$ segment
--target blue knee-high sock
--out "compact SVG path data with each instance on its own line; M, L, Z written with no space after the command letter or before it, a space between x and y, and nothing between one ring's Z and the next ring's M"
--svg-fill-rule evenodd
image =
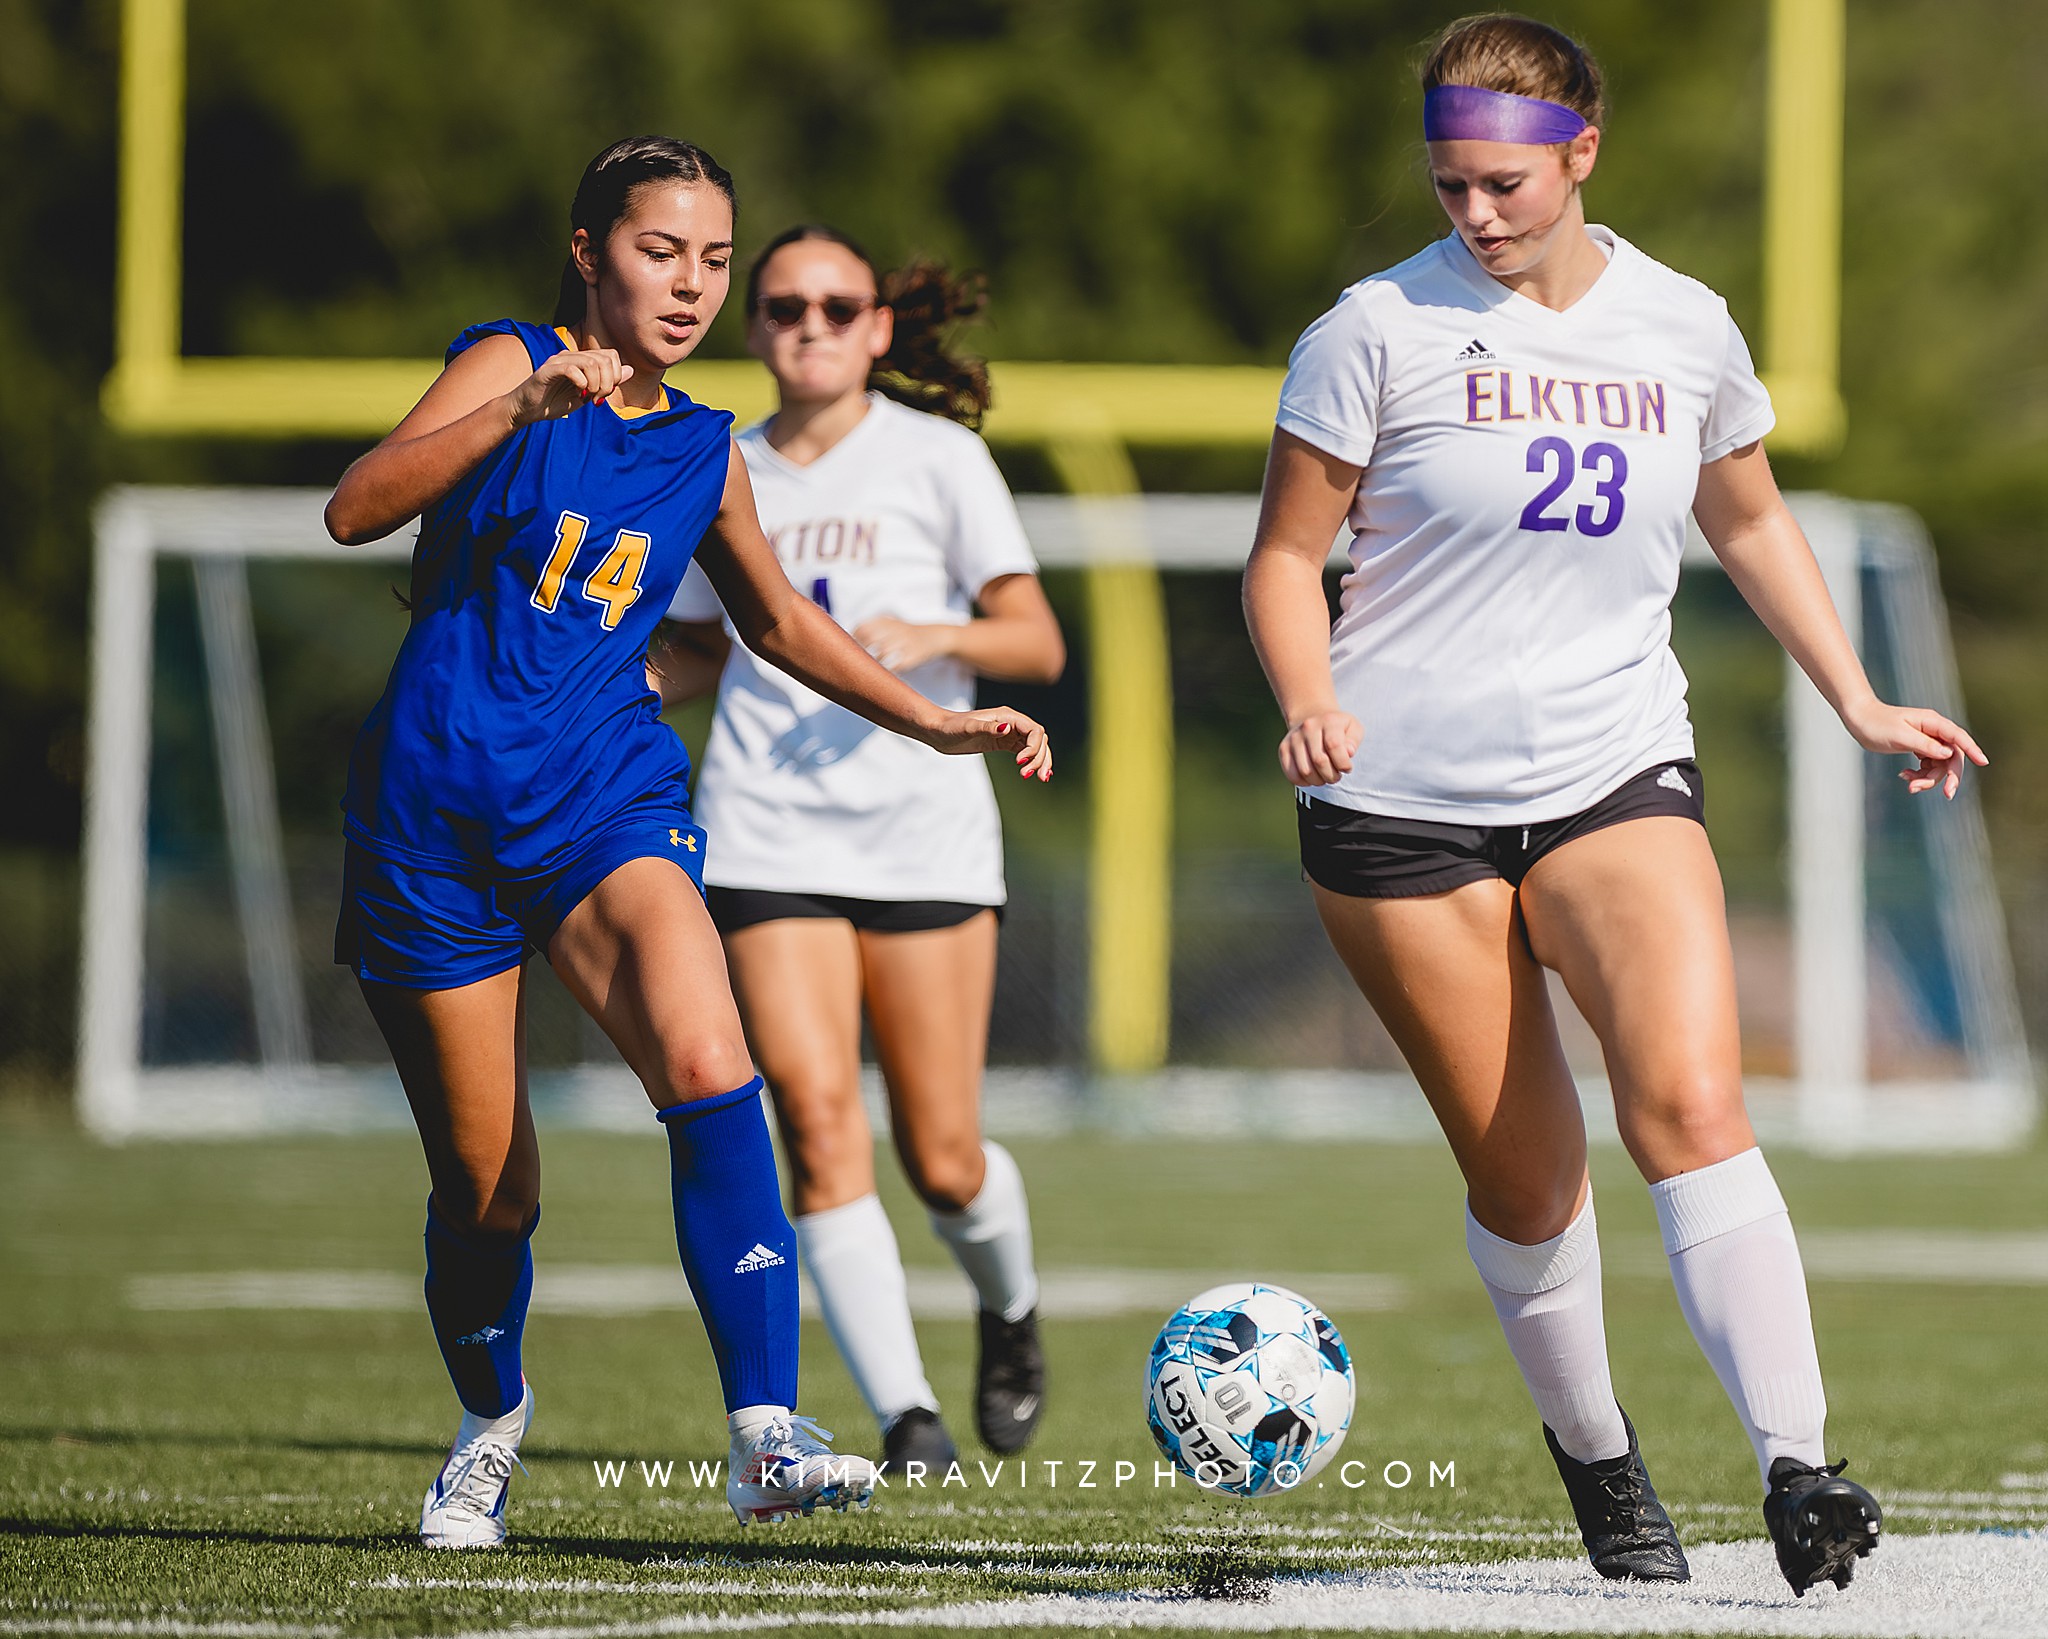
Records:
M675 1226L680 1257L717 1359L727 1411L751 1405L795 1406L799 1334L797 1256L794 1233L782 1206L774 1156L760 1100L763 1084L758 1077L732 1092L659 1111L670 1141Z
M524 1394L520 1344L534 1276L530 1241L539 1219L539 1212L513 1243L483 1243L455 1232L440 1217L429 1197L425 1238L427 1265L425 1296L435 1335L457 1394L466 1411L484 1418L502 1417L519 1406Z

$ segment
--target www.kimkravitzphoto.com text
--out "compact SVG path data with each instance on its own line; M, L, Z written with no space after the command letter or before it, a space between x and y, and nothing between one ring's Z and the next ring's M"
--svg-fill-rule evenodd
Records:
M1135 1489L1221 1490L1229 1477L1219 1465L1206 1464L1194 1475L1165 1462L1124 1459L1037 1458L954 1462L942 1468L913 1460L877 1478L876 1489L902 1492L999 1491L1119 1492ZM1457 1462L1353 1459L1312 1474L1301 1465L1282 1461L1273 1466L1274 1489L1284 1491L1300 1488L1390 1491L1456 1489ZM726 1466L722 1459L591 1459L597 1490L716 1490L725 1484Z

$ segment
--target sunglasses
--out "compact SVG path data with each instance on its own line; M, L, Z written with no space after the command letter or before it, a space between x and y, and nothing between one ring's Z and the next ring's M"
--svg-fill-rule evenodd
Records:
M785 331L799 327L812 307L820 309L827 325L834 331L844 331L853 325L861 315L876 304L873 296L830 296L814 301L791 294L763 297L758 300L758 308L770 330Z

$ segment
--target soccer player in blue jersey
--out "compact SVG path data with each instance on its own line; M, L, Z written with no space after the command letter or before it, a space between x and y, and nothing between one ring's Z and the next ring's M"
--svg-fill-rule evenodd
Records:
M797 1253L718 937L700 897L704 836L687 811L687 759L645 683L644 653L695 552L747 645L837 704L949 754L1010 750L1026 778L1051 774L1044 730L1015 710L942 711L877 663L825 613L793 591L760 527L729 417L664 388L663 373L692 351L727 295L735 209L732 178L700 147L649 136L611 146L586 168L572 207L570 253L553 329L507 320L471 327L451 345L443 374L394 431L346 472L326 510L329 530L344 545L380 538L418 517L409 632L353 753L345 802L347 854L336 958L353 970L397 1064L429 1161L426 1306L464 1413L448 1459L425 1496L419 1535L429 1547L501 1543L510 1472L534 1405L519 1359L539 1210L539 1155L523 1072L524 959L538 949L639 1076L669 1136L678 1251L713 1347L729 1417L728 1499L741 1523L866 1501L873 1465L830 1452L824 1432L797 1414Z

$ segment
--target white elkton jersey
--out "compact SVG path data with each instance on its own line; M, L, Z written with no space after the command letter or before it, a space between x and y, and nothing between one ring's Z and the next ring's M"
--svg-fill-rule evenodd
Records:
M705 881L711 885L884 900L934 900L993 905L1005 902L1000 820L983 758L947 755L868 723L758 658L736 640L724 670L693 806L708 835ZM791 463L772 448L761 423L738 435L764 528L792 582L849 630L879 615L921 625L964 624L981 589L1000 575L1037 572L1015 503L983 441L966 427L871 394L868 412L840 442L807 467ZM966 711L974 706L975 674L961 662L941 658L906 672L905 681L943 708ZM712 621L724 613L708 581L693 563L668 612L675 620Z
M1669 646L1670 612L1699 467L1759 438L1774 424L1769 401L1722 299L1599 227L1587 229L1610 261L1589 292L1563 313L1549 309L1491 278L1454 233L1391 270L1357 283L1303 334L1293 353L1276 417L1280 428L1364 471L1348 522L1354 534L1330 651L1338 702L1365 731L1350 775L1313 795L1341 806L1398 817L1481 826L1538 823L1580 813L1646 767L1694 754L1682 671Z

